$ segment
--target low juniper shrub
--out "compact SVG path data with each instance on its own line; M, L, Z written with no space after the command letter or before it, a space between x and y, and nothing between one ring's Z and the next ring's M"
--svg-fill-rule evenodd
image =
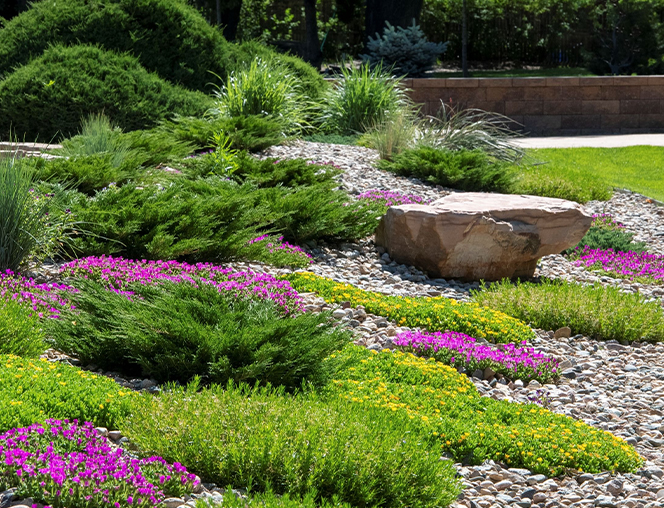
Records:
M102 284L88 280L80 280L73 283L81 290L69 297L76 309L62 312L60 319L49 321L47 331L57 349L78 358L86 364L93 363L104 369L123 373L127 375L149 377L161 382L170 381L187 382L198 375L207 383L240 382L270 384L296 390L305 381L320 385L327 379L323 358L347 342L348 334L332 325L328 314L296 313L285 319L278 305L269 300L237 298L232 284L226 289L203 282L171 282L166 279L155 285L135 283L126 285L124 289L132 294L110 291Z
M428 147L421 147L408 150L393 156L391 160L381 160L377 163L379 168L395 173L401 176L415 177L427 182L451 188L469 191L485 191L502 192L509 191L513 183L514 169L508 164L492 160L489 156L479 150L469 151L463 150L453 151Z

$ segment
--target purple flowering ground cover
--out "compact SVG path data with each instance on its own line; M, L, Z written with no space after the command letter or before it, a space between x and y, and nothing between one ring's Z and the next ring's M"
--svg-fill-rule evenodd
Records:
M664 278L664 256L645 252L622 252L613 250L591 249L586 246L578 255L578 259L572 262L576 265L592 270L601 270L621 278L642 279L650 282L661 283Z
M382 204L387 207L408 204L428 204L428 201L416 195L400 193L396 192L377 189L372 189L358 195L358 199L362 199Z
M274 301L285 314L302 311L303 307L301 298L288 281L280 280L269 274L246 271L238 271L209 263L199 263L194 265L175 261L149 261L145 260L135 261L118 257L102 256L82 258L63 265L61 273L67 276L87 278L108 283L110 287L120 290L129 284L136 283L146 285L157 284L161 281L180 282L186 281L195 285L206 284L217 288L220 292L227 291L239 298L254 298Z
M99 435L92 424L66 420L47 420L44 425L36 424L23 428L11 429L0 436L0 488L4 490L13 487L17 487L16 496L30 498L49 507L62 507L85 506L91 508L117 508L129 506L143 508L155 506L168 497L179 496L191 491L198 479L179 463L170 464L159 457L137 459L129 457L122 449L112 446L108 439Z
M534 379L543 384L553 382L559 377L557 360L537 352L532 348L527 347L525 342L520 345L510 343L490 346L480 343L474 338L459 332L442 332L426 333L415 331L408 331L398 335L393 343L403 350L421 356L431 357L441 362L452 366L458 369L463 368L471 373L478 369L483 370L488 368L510 379L520 379L526 382Z

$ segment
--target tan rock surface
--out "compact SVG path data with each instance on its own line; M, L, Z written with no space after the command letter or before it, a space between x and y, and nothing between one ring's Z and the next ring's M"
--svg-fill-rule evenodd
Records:
M385 247L392 259L400 263L413 265L436 277L470 280L499 280L503 278L532 277L538 259L545 255L558 253L578 243L588 230L593 218L580 204L560 199L531 196L482 193L455 193L436 201L430 205L403 205L390 208L382 220L376 233L376 243Z

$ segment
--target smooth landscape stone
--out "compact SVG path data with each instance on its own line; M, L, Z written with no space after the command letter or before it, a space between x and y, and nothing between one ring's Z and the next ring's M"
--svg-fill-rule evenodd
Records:
M533 196L480 193L453 193L429 205L411 204L390 207L376 230L376 244L385 247L391 258L400 263L417 266L432 277L493 281L505 278L533 277L538 259L546 255L556 254L577 244L589 229L593 218L579 204L566 200Z

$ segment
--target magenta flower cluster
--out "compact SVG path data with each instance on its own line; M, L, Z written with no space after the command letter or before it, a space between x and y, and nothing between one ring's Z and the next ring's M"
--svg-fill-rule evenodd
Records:
M268 234L264 234L249 241L248 244L252 244L260 242L266 242L265 247L271 254L279 251L306 259L313 263L312 257L300 247L289 243L290 242L283 241L283 235L276 238Z
M45 425L35 424L25 428L12 429L0 436L0 482L7 486L17 487L17 496L33 499L48 506L85 506L91 508L118 508L123 507L150 508L157 505L168 497L177 496L190 492L198 482L197 476L189 473L180 463L169 464L160 457L137 459L127 456L122 449L112 447L107 439L99 435L91 423L78 424L77 420L71 421L47 420Z
M361 193L358 197L358 199L363 199L378 202L388 207L406 204L428 204L428 201L418 196L410 194L404 194L390 191L375 189L374 189Z
M626 228L622 223L616 222L610 214L593 214L593 218L592 227L595 227L603 229L618 230Z
M64 275L87 278L108 283L111 288L122 290L129 283L148 284L156 284L162 281L183 282L212 285L220 291L226 291L240 298L254 298L273 301L286 314L303 310L302 299L286 280L279 280L269 274L246 271L237 271L208 263L189 264L175 261L136 261L108 256L82 258L63 265L61 271Z
M519 345L509 343L492 346L481 344L474 338L459 332L446 332L424 333L417 331L409 331L398 334L393 343L404 350L420 356L428 356L457 368L463 368L470 373L478 369L483 370L488 368L510 379L520 379L524 381L536 380L543 383L547 383L558 377L558 362L555 358L549 357L537 352L533 348L527 347L525 342Z
M577 266L582 266L589 269L601 269L621 277L637 278L641 277L653 279L657 280L664 279L664 256L645 252L638 253L633 251L627 252L615 251L612 249L607 250L595 249L591 249L587 246L578 254L579 258L573 262Z
M0 274L0 299L12 299L30 306L37 314L40 317L56 318L64 308L71 308L65 294L76 290L64 284L53 283L47 284L39 284L30 279L15 274L9 270L4 273Z

